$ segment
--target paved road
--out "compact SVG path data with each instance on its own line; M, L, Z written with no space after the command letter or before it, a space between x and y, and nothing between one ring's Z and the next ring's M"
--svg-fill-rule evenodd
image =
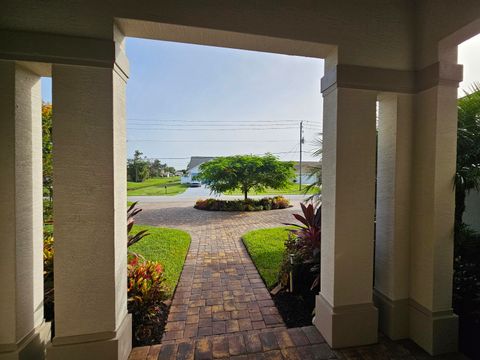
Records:
M197 200L203 198L211 198L234 199L240 199L244 197L238 196L216 195L211 193L209 189L204 186L196 188L187 188L186 191L180 194L172 196L129 196L127 201L137 201L140 203L185 203L192 204ZM297 202L303 201L307 196L302 195L283 195L287 198ZM262 198L266 196L249 196L252 198Z

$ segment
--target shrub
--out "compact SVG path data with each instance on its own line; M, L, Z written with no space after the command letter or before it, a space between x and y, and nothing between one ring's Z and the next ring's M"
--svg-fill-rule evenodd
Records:
M302 274L301 279L297 279L297 282L311 279L311 282L306 289L300 283L298 287L304 292L309 293L304 295L309 296L310 291L318 288L320 284L320 252L321 230L321 204L316 210L312 203L307 206L301 203L302 214L292 214L301 224L285 224L296 228L291 231L291 235L285 243L285 253L281 271L279 277L280 282L285 285L287 284L291 271L295 271ZM305 276L305 273L311 276Z
M200 165L200 173L196 176L196 180L201 181L215 193L219 194L237 189L241 190L245 200L247 200L249 191L254 190L261 191L268 187L275 189L285 188L295 175L293 162L289 162L281 161L270 153L263 156L253 155L242 155L222 157L218 157Z
M44 278L52 278L53 280L53 268L54 262L53 264L54 254L54 239L52 235L46 235L45 237L44 235L43 250L44 273Z
M44 231L43 250L44 278L44 316L47 321L52 321L54 317L54 239L53 235L51 231ZM52 326L52 332L55 330Z
M128 256L130 257L127 267L128 271L128 301L132 308L140 308L153 302L165 300L165 293L163 285L163 269L160 263L146 260L138 254Z
M148 236L148 232L147 230L143 230L135 234L131 234L131 232L135 223L134 218L135 214L136 215L143 210L139 208L135 208L138 202L135 202L131 204L127 210L127 247L129 247L142 239L146 236Z
M134 345L145 345L156 342L156 339L160 337L164 327L167 311L167 307L163 302L167 297L167 293L163 284L164 280L163 267L157 262L148 261L136 254L130 254L127 267L128 271L128 310L132 315L133 321Z
M271 198L267 197L262 199L232 200L206 199L197 200L194 206L194 208L201 210L218 211L259 211L277 209L282 209L291 207L289 200L281 196L277 196Z

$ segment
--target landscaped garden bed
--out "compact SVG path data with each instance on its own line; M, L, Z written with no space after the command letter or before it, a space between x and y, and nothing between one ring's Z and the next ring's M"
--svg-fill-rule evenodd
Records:
M129 248L130 251L141 255L147 260L159 262L163 267L164 283L168 297L172 297L179 279L190 244L190 235L186 232L181 230L169 228L165 228L143 225L134 225L132 232L134 234L146 229L149 235Z
M278 227L274 228L255 230L249 232L241 237L259 273L268 289L271 290L279 283L279 279L285 255L285 244L291 235L292 227ZM301 327L311 325L313 307L298 293L289 292L288 289L282 289L278 293L272 294L272 298L284 321L287 327Z
M135 209L136 202L130 206L128 213L128 275L128 310L132 314L133 332L132 340L135 347L160 343L166 324L170 302L181 274L191 240L189 233L176 229L162 228L134 225L134 216L142 209Z
M287 326L292 327L311 325L315 303L315 295L319 293L320 245L320 207L316 211L312 205L302 206L303 215L294 213L294 217L303 225L294 224L290 227L281 227L251 231L242 236L243 241L252 259L267 287L271 292L274 301Z
M160 343L164 330L168 314L170 302L180 277L191 240L190 235L182 230L133 224L133 215L139 212L133 203L129 210L128 237L128 310L132 314L133 324L133 346L150 345ZM54 263L54 238L52 225L44 225L44 305L45 319L52 322L52 334L55 330L54 315L54 275L53 271Z
M201 210L218 211L259 211L280 209L284 209L292 206L289 200L281 196L274 197L268 197L260 199L233 200L205 199L198 200L194 206L194 208Z

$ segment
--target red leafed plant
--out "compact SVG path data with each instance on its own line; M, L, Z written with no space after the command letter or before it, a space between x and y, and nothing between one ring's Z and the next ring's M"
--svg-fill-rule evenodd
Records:
M128 272L128 301L136 303L147 303L150 301L165 300L165 293L163 284L163 269L160 263L146 260L142 257L136 254L129 255L129 261L127 266Z
M299 252L307 259L315 256L317 251L320 252L321 230L321 204L316 210L312 204L305 206L302 202L301 206L303 214L292 214L301 224L285 224L296 228L290 231L294 234L297 240L296 245Z
M155 343L159 341L165 325L168 307L164 302L167 298L165 288L163 284L164 278L163 268L159 263L146 260L138 254L130 254L127 267L128 271L128 310L132 314L133 326L133 342L134 346L147 345Z
M164 283L164 270L160 263L147 260L141 255L129 251L127 268L128 278L128 311L132 314L133 326L133 345L137 346L150 345L160 341L163 331L165 325L168 307L164 302L167 298L167 292ZM132 234L131 233L135 223L134 216L143 210L136 208L136 201L128 208L127 215L128 248L150 234L145 230Z
M311 291L320 285L320 255L321 233L321 204L316 208L311 204L305 205L301 203L302 214L292 214L301 224L284 224L295 227L291 231L292 237L285 243L286 251L286 255L281 276L285 284L285 277L292 269L292 265L289 257L292 256L294 264L308 267L314 276L314 279L310 286Z
M141 212L143 210L141 209L136 207L137 203L138 202L133 202L130 206L127 211L127 229L128 239L127 246L129 247L134 244L141 240L143 238L148 235L148 230L143 230L138 232L134 234L130 234L131 230L132 230L135 223L134 216Z

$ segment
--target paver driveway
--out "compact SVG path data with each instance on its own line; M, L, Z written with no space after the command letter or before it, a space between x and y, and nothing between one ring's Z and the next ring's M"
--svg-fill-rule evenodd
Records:
M309 359L431 359L428 355L410 341L394 342L382 337L377 345L332 351L314 327L287 329L248 254L240 238L242 234L253 229L281 226L284 222L292 222L292 213L300 211L297 201L293 208L261 212L242 213L201 211L192 208L192 201L172 201L157 203L142 203L143 212L138 215L136 222L149 225L184 229L191 234L192 240L183 271L171 307L164 336L161 345L133 348L129 360L184 359ZM445 359L464 359L460 354L438 357Z

